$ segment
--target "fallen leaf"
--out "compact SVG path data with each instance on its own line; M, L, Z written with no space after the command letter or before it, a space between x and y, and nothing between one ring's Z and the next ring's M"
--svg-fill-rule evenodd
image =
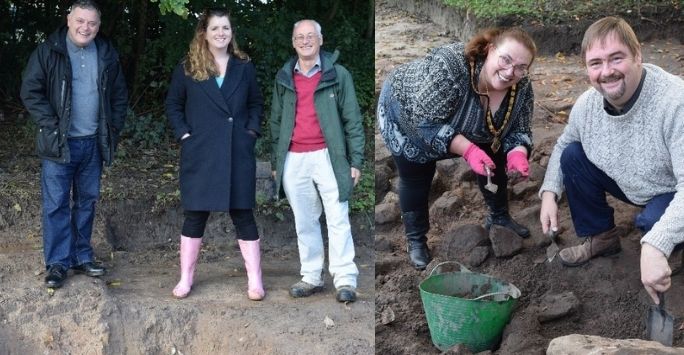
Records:
M122 283L121 280L111 280L106 282L106 285L110 287L117 287L121 286Z
M385 325L387 325L391 323L395 320L395 315L391 307L388 307L382 312L381 317L381 323Z
M21 212L22 210L21 206L17 203L15 203L13 207L13 209L17 211L17 212Z
M326 315L325 319L324 317L324 322L326 329L329 329L334 327L335 325L334 321Z

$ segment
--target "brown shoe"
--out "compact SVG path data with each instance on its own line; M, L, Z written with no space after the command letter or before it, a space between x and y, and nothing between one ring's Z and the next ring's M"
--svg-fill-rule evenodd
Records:
M586 263L591 259L598 256L607 256L615 254L621 251L619 238L622 231L617 228L592 236L586 238L584 242L580 245L560 250L559 257L563 265L573 267L582 265Z
M684 248L683 250L679 250L679 257L680 261L679 266L676 267L672 269L671 276L673 276L679 274L684 268Z

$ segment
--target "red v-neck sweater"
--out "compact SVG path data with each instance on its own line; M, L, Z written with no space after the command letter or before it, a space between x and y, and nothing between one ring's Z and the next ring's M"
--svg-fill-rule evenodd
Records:
M288 151L295 152L309 152L319 150L326 147L325 141L316 112L314 102L314 92L321 79L321 73L320 71L309 78L300 74L294 74L294 81L296 94L295 123L290 146Z

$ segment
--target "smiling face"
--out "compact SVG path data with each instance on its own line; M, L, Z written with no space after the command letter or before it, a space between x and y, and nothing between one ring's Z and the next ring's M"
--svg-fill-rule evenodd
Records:
M521 43L513 39L504 39L497 45L491 44L482 71L480 75L489 89L489 90L500 91L506 90L518 82L525 76L533 57L531 52Z
M300 59L310 60L315 59L318 55L323 42L322 39L317 32L314 24L309 21L303 21L293 29L293 46L297 53Z
M205 35L205 38L211 51L218 50L222 50L227 51L227 48L232 38L232 29L228 17L222 16L213 16L208 19Z
M631 98L639 84L642 70L641 55L640 50L633 55L628 47L613 33L602 39L597 39L592 45L587 48L585 56L585 61L588 74L591 85L603 95L605 99L614 106L620 108Z
M67 17L68 35L70 40L79 47L84 47L90 44L96 36L100 27L100 17L95 9L87 9L78 7L74 7Z

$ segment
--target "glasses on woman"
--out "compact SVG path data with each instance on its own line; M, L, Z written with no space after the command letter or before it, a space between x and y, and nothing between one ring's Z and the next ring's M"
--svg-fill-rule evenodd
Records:
M512 68L514 75L521 78L527 76L529 73L529 69L527 65L523 64L513 65L513 59L509 55L505 54L501 54L497 48L497 53L499 53L498 65L505 70Z

